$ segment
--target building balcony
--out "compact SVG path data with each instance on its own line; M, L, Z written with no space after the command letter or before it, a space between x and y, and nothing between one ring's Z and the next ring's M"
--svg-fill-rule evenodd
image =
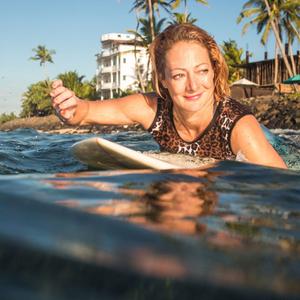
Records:
M112 73L113 71L112 66L108 66L106 67L102 67L100 72L103 74L104 73Z
M111 90L114 89L118 89L119 87L120 86L116 83L110 82L108 83L102 83L101 86L101 90L107 89Z
M119 52L119 50L117 49L104 49L106 50L102 50L101 53L101 57L108 57L113 55Z
M110 82L106 83L102 83L101 86L101 90L104 89L112 89L112 83Z
M107 57L112 55L112 51L110 50L102 50L101 53L101 57Z

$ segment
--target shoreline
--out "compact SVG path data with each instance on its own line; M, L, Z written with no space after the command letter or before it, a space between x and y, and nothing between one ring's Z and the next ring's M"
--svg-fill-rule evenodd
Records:
M109 125L95 125L75 126L71 126L63 124L57 117L56 115L48 115L50 116L41 117L19 118L6 122L0 125L0 131L7 132L19 129L24 128L34 129L40 132L55 134L104 134L116 132L127 131L145 131L140 125L115 125L117 126Z
M237 100L240 102L249 106L257 120L268 128L271 129L289 129L300 130L300 98L285 97L276 95L272 96L263 96ZM90 133L97 134L102 134L126 131L145 131L140 125L117 125L119 126L105 125L73 126L63 125L55 115L49 115L51 116L24 118L18 118L4 123L0 125L0 131L12 131L21 128L30 128L42 132L57 134L86 134Z

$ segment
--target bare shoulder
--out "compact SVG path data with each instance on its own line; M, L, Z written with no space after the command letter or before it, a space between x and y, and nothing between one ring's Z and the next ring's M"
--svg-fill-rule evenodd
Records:
M241 131L243 131L245 133L246 130L248 132L249 130L249 134L255 132L253 133L257 133L261 132L263 135L263 132L259 123L256 118L252 115L245 115L238 120L234 128L233 129L233 136L235 132L237 134Z
M142 94L148 106L155 110L156 110L157 102L158 95L154 92L148 92L150 93L146 93Z
M137 123L140 123L144 128L148 128L151 124L155 116L157 107L157 95L154 93L138 93L140 94L135 94L124 97L120 99L120 104L124 111L129 115L130 115L130 119Z
M266 137L259 123L256 118L252 115L247 115L238 120L232 132L231 142L232 149L236 155L239 151L244 155L249 162L251 162L268 166L286 168L285 163L269 142Z
M261 127L256 118L252 115L247 115L238 120L232 132L231 141L232 148L235 154L239 151L243 149L243 150L253 148L260 148L268 146L269 143L266 138Z

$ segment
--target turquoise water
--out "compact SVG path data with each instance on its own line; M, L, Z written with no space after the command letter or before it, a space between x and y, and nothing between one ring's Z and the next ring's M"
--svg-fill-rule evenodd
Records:
M268 137L290 166L290 170L281 170L232 161L221 162L199 169L162 171L140 170L92 171L72 157L69 146L91 135L52 135L28 129L0 133L0 299L198 299L204 296L208 299L267 299L295 299L300 297L300 201L299 132L278 130ZM140 151L157 151L158 147L147 134L136 132L122 132L104 137Z

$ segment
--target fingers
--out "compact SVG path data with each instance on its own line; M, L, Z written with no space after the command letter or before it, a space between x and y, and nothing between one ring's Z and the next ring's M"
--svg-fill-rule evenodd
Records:
M60 110L64 110L69 108L73 108L77 106L77 99L76 101L75 97L72 97L68 98L60 102L55 106Z
M52 99L52 105L56 111L57 115L64 121L66 121L70 119L74 116L76 110L78 98L75 96L74 92L64 87L62 81L60 80L55 80L52 84L52 90L50 93L50 95Z
M75 106L73 109L69 108L66 110L62 109L58 111L57 112L58 115L61 120L65 122L71 120L73 117L75 113L76 109Z
M50 94L52 98L52 102L54 106L60 105L63 102L67 100L72 98L75 99L75 95L74 92L64 87L59 87L55 89L54 89Z
M63 84L62 80L58 79L56 80L54 80L51 85L53 89L54 89L60 86L63 86Z

